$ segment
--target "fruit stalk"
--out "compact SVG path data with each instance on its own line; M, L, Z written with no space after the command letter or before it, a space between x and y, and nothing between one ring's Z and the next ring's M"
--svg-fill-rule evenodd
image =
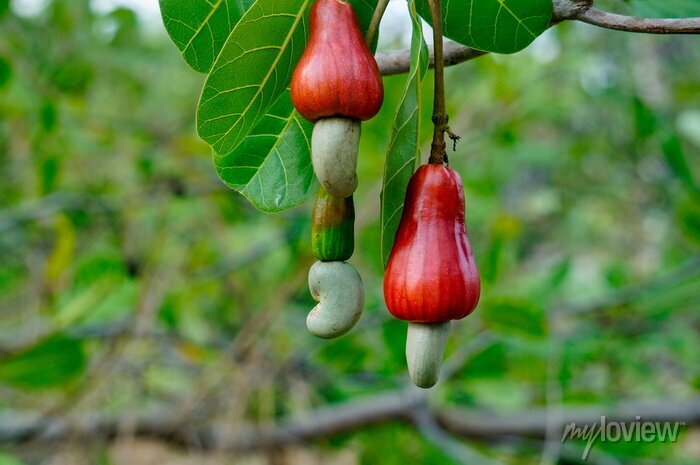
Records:
M430 9L433 28L434 60L434 101L432 119L434 126L434 130L429 161L432 164L441 164L447 160L445 138L445 132L447 131L448 117L446 111L444 84L443 38L442 33L442 23L441 0L429 0Z

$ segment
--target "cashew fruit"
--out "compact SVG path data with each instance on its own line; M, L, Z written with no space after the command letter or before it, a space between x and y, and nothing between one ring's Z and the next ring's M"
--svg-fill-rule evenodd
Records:
M313 334L322 338L333 338L343 335L353 327L361 315L364 304L364 287L360 276L353 266L347 263L338 261L330 262L317 261L311 267L308 278L310 292L312 296L318 303L309 314L306 321L308 330Z

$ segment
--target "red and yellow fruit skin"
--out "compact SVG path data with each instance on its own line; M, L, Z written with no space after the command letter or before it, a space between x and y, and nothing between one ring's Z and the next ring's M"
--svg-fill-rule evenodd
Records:
M379 110L383 101L383 87L380 73L376 61L365 43L358 21L350 3L340 0L317 0L312 7L310 13L310 33L308 42L301 58L293 74L291 85L291 95L294 105L301 115L312 122L324 117L343 116L359 120L371 119Z
M409 184L403 213L384 279L384 295L388 309L396 318L412 322L431 323L460 319L470 314L477 305L480 294L480 280L472 249L469 243L465 223L465 202L461 178L457 172L448 166L432 165L422 165L414 174Z

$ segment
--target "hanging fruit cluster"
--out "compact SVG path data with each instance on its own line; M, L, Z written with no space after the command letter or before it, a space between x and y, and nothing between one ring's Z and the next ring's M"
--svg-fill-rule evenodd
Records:
M312 162L315 174L321 184L315 199L312 222L312 251L317 261L311 268L309 274L309 288L318 305L308 314L307 327L312 334L324 338L337 337L349 331L358 320L364 306L364 290L361 278L353 266L345 262L352 255L354 248L354 209L352 196L358 184L356 172L361 121L371 118L379 111L383 100L383 89L381 76L373 56L363 38L358 21L350 3L337 0L317 0L310 10L310 34L306 48L293 74L291 85L292 101L301 115L315 123L311 142Z
M337 337L349 331L360 317L364 303L364 289L359 273L347 262L354 250L354 209L352 196L358 184L356 172L361 122L371 118L379 111L383 100L382 80L375 60L364 40L352 6L345 0L317 0L310 10L310 33L307 46L293 74L291 85L292 102L301 115L315 123L311 143L311 155L314 171L321 185L316 196L312 217L312 250L317 261L309 271L309 288L318 305L308 314L307 327L312 334L324 338ZM480 281L465 225L465 204L461 178L452 168L444 166L440 157L437 163L421 166L413 176L408 187L404 209L384 279L384 294L388 309L395 317L409 322L406 351L410 376L416 385L428 388L437 382L451 321L463 318L473 311L479 299Z

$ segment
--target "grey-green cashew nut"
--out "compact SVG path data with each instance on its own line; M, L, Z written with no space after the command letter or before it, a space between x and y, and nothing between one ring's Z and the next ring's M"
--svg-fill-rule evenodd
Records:
M422 388L430 388L438 381L446 344L449 336L451 321L433 323L421 323L409 322L406 345L406 355L409 374L414 384Z
M319 337L328 339L337 337L349 331L355 324L361 315L364 304L364 287L360 276L353 266L347 263L338 261L328 262L317 261L312 266L309 272L309 288L314 299L319 302L309 314L306 321L308 330L313 334Z

